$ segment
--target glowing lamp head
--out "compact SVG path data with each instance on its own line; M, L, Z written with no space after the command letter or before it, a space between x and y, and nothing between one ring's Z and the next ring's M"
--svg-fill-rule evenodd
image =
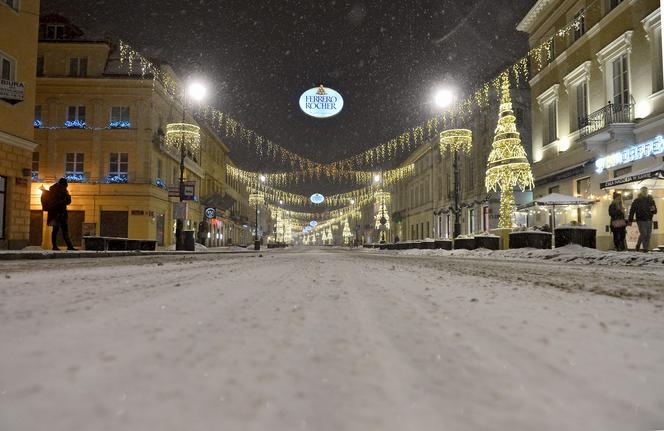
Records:
M375 174L373 178L374 183L376 183L380 182L381 178L381 175L379 174Z
M436 92L434 99L436 106L440 108L446 108L453 104L454 96L451 90L447 89L441 89Z
M189 97L193 100L199 102L205 98L207 91L206 87L202 83L198 82L194 82L189 85L187 91Z
M259 178L261 182L265 182L267 178L266 176L261 174L259 177Z
M355 200L353 199L351 199L350 202L351 205L354 205L355 204Z

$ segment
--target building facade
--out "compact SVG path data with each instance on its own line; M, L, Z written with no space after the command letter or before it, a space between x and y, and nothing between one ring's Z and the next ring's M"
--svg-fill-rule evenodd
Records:
M30 166L33 151L36 146L34 142L33 118L36 89L36 80L35 76L37 52L38 21L40 2L36 0L7 0L0 3L0 114L0 249L21 249L28 245L29 235Z
M521 31L528 32L531 47L536 47L573 21L577 24L567 35L554 37L547 63L541 70L535 70L531 79L532 103L534 173L536 181L535 196L539 197L554 192L596 200L590 211L564 210L557 214L556 224L576 222L596 228L598 249L613 248L609 225L608 206L612 192L621 191L627 209L633 200L638 183L627 183L609 186L614 179L655 168L664 162L664 85L662 75L662 48L660 2L656 0L539 0L517 27ZM661 211L655 219L652 244L656 245L664 242L661 224L664 220L664 195L661 190L651 190ZM635 224L628 228L628 245L633 246L639 234ZM550 223L552 215L548 212L536 218L538 223Z
M229 150L212 130L196 121L193 115L197 106L183 106L182 101L168 93L158 81L128 72L127 66L121 64L117 48L107 41L86 39L80 30L60 16L47 16L42 19L37 60L37 97L32 109L35 139L39 145L32 155L32 187L30 213L30 241L32 245L51 246L50 237L40 205L40 188L49 186L62 176L68 178L73 201L69 208L71 237L78 246L83 235L95 235L157 240L159 246L168 247L174 244L174 203L179 201L180 155L178 135L169 141L169 124L184 122L199 127L200 144L186 150L184 178L188 195L185 229L196 231L197 241L214 247L227 244L231 221L222 205L231 203L226 196L225 170ZM178 78L166 64L160 68L176 82Z

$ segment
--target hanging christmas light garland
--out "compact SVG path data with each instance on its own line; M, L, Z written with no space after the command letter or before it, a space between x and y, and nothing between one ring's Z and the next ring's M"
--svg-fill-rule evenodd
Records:
M208 107L203 110L202 117L218 132L229 137L238 137L247 147L251 147L259 157L290 165L293 170L306 172L307 178L319 178L324 174L332 178L338 178L344 176L339 172L358 170L364 166L375 166L382 165L412 151L426 141L435 138L440 132L461 121L462 122L471 116L473 107L482 108L488 106L491 100L492 86L496 97L500 98L502 81L504 77L518 86L520 82L529 80L529 64L536 74L552 60L552 47L555 38L566 38L571 32L581 28L586 13L582 13L570 22L510 66L493 79L483 84L467 98L456 103L452 108L420 125L406 130L399 135L377 146L368 149L349 158L325 164L316 162L301 156L275 143L243 125L240 121L214 107ZM124 41L120 40L120 60L122 65L127 65L128 74L133 75L139 72L142 78L151 77L155 82L159 82L167 94L174 96L178 93L178 85L173 76L147 59ZM598 2L594 0L586 9Z

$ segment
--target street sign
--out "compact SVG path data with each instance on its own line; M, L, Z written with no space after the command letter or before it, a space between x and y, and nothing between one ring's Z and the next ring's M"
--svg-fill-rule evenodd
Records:
M195 195L196 183L195 181L188 181L184 183L184 186L183 195L182 199L185 200L194 200Z
M210 219L215 218L216 214L216 209L211 207L209 207L205 209L205 214L206 218Z
M177 220L181 219L182 220L186 220L187 218L187 203L185 202L174 202L173 205L173 219Z
M178 186L168 186L168 196L171 197L179 197L180 195Z

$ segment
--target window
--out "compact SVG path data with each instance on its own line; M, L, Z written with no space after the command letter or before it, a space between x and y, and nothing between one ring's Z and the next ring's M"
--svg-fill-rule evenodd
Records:
M85 106L68 106L67 122L64 124L68 127L85 127L85 117L86 111Z
M560 190L560 186L558 185L550 187L549 188L549 194L555 193L559 193Z
M616 105L626 105L630 103L629 90L628 59L627 54L623 54L612 62L612 68L613 74L612 78L613 86L613 103Z
M13 9L17 11L18 11L19 7L19 0L2 0L3 4L4 3Z
M39 76L43 76L44 74L44 57L42 56L38 56L37 58L36 71L36 75Z
M475 231L475 212L474 208L468 208L468 215L467 213L468 219L468 234L473 234Z
M0 79L12 81L16 80L15 79L15 61L9 57L0 52Z
M576 192L577 196L587 198L591 195L591 181L590 177L586 177L576 181ZM584 209L580 207L577 210L577 221L582 224L583 221L583 213Z
M32 164L31 168L33 180L37 179L39 176L39 169L40 153L38 152L33 152L32 155Z
M652 42L653 44L654 54L652 58L653 76L653 93L659 92L664 89L664 80L662 56L662 42L661 27L656 29L653 33Z
M545 144L551 143L557 140L557 101L553 101L548 104L546 108L547 122L547 126L545 130Z
M575 122L576 126L576 130L580 129L585 125L587 121L588 111L588 86L587 82L583 82L576 86L576 107L577 121Z
M80 176L84 175L84 153L66 153L65 170L65 176Z
M110 157L109 176L115 176L127 179L128 167L128 153L111 153Z
M157 159L157 178L159 178L161 179L163 174L162 170L163 168L161 159Z
M606 0L606 13L610 12L612 10L618 6L624 0Z
M585 25L585 12L583 9L574 15L573 22L578 22L578 26L573 29L572 36L572 42L578 40L586 32Z
M69 106L68 109L68 114L67 119L71 121L77 120L85 122L85 106Z
M129 111L129 107L111 107L111 116L109 124L109 128L130 128L131 126Z
M45 40L60 40L64 39L64 33L65 27L61 24L47 24L46 29Z
M69 76L74 77L83 77L87 75L87 57L71 57L69 65Z

